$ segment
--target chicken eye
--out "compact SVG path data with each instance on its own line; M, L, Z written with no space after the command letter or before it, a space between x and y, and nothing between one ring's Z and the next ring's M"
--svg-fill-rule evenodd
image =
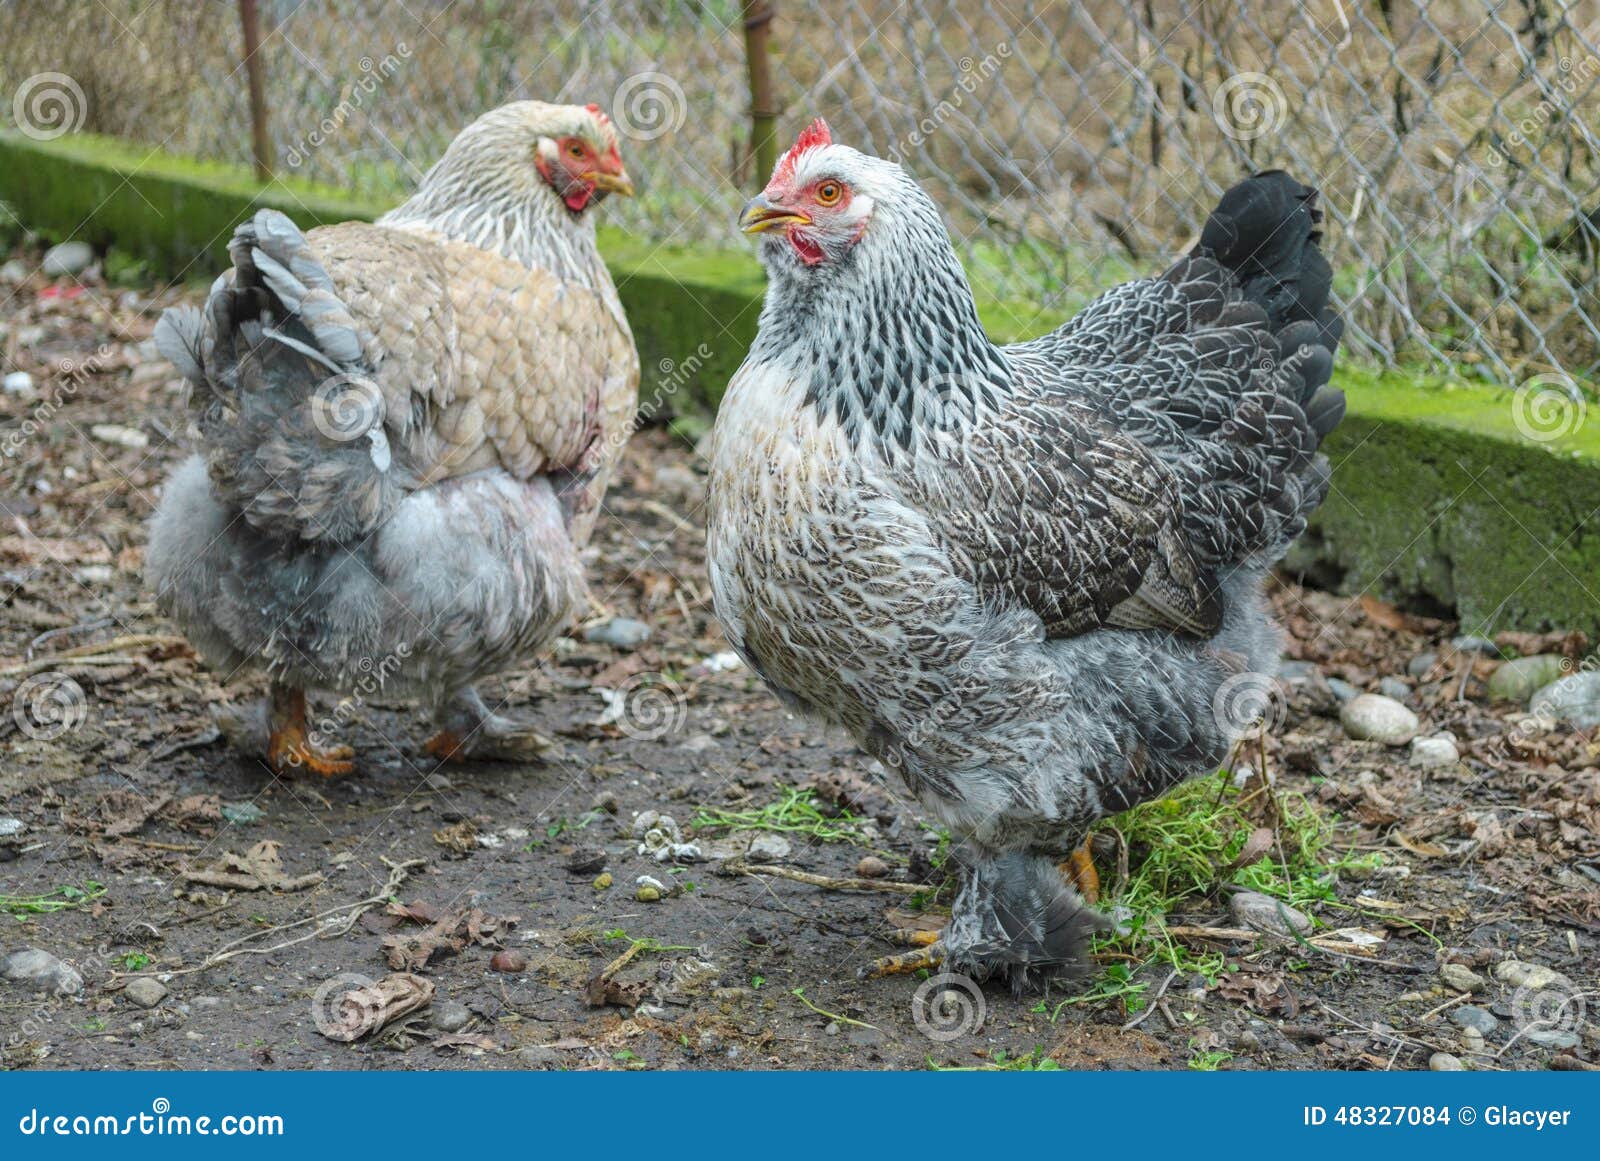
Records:
M842 196L843 188L841 184L835 181L825 181L818 186L815 195L816 201L823 206L830 206L836 204Z
M585 155L584 147L579 143L573 142L568 145L567 150L568 155L575 159L582 159Z

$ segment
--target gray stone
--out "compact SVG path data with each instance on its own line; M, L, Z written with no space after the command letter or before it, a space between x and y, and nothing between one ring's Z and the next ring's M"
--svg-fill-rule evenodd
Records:
M71 240L59 244L46 251L41 264L41 269L44 274L50 277L73 275L80 273L92 263L94 256L92 248L86 243L78 240Z
M1431 1071L1466 1071L1465 1066L1461 1060L1453 1055L1442 1051L1433 1053L1429 1061L1429 1067Z
M1281 660L1278 667L1278 676L1287 681L1315 680L1319 673L1319 669L1313 662L1294 660Z
M14 285L25 281L29 275L29 267L19 259L10 259L0 266L0 284Z
M1498 1026L1498 1019L1490 1012L1480 1007L1465 1006L1454 1009L1451 1013L1451 1019L1461 1028L1473 1028L1485 1036Z
M1409 700L1412 694L1412 689L1408 684L1395 677L1387 676L1381 679L1379 687L1381 694L1397 701L1404 702Z
M0 837L10 837L20 835L25 829L25 824L19 818L5 817L0 819Z
M37 395L32 377L27 371L16 371L5 374L3 382L3 388L6 395L18 397L24 402L32 401Z
M791 843L780 835L771 833L758 833L752 837L748 850L748 857L753 860L768 861L780 861L789 857L792 849Z
M1424 768L1436 768L1452 766L1459 761L1459 752L1453 739L1447 736L1440 735L1426 738L1420 737L1414 738L1411 744L1411 759L1413 763Z
M1511 960L1506 960L1493 969L1494 978L1512 987L1525 987L1531 990L1539 990L1547 987L1566 983L1565 978L1551 969L1541 965Z
M466 1005L456 1001L446 1000L433 1005L431 1009L431 1020L434 1027L445 1033L455 1033L464 1028L472 1019L472 1014Z
M1548 654L1518 658L1501 663L1488 680L1488 692L1492 699L1524 703L1536 692L1541 690L1560 677L1570 663L1562 656Z
M1530 700L1529 709L1539 717L1563 721L1578 729L1587 730L1600 726L1600 671L1591 670L1562 677L1536 692Z
M1338 701L1342 703L1348 702L1361 695L1361 691L1354 686L1338 678L1328 677L1327 683L1330 690Z
M1229 899L1230 914L1242 925L1265 933L1283 936L1309 933L1315 925L1309 917L1276 899L1252 892L1238 892Z
M1480 991L1487 985L1487 980L1462 964L1447 962L1441 966L1439 975L1444 984L1458 992L1469 993Z
M1577 1047L1581 1039L1576 1031L1556 1029L1536 1029L1523 1033L1523 1039L1534 1045L1554 1049L1568 1049Z
M587 642L607 645L624 650L636 649L650 640L653 630L647 625L631 618L614 618L584 630L583 636Z
M1343 705L1340 719L1347 735L1352 739L1376 741L1391 746L1404 745L1416 735L1419 722L1416 714L1393 698L1372 694L1361 694Z
M50 953L36 948L24 948L0 959L0 976L14 983L58 995L79 993L83 985L82 975L75 969Z
M1438 654L1434 652L1425 652L1411 659L1407 666L1407 674L1414 678L1421 679L1431 672L1438 663Z
M162 1002L168 995L168 989L157 980L149 977L139 977L129 981L123 991L124 997L142 1009L152 1009Z
M523 1047L518 1051L518 1059L521 1066L528 1068L541 1068L558 1067L564 1062L559 1050L545 1045Z
M1481 654L1491 657L1500 657L1500 650L1492 641L1480 636L1462 635L1452 639L1450 643L1453 648L1461 652Z

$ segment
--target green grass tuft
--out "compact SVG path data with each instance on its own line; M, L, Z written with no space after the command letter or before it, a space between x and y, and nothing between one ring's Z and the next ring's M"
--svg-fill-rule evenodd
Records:
M54 913L75 908L99 898L106 893L106 887L90 879L83 887L65 886L46 894L32 896L0 894L0 911L13 915L20 921L24 921L30 915Z
M856 817L846 810L830 816L816 804L814 791L781 786L778 799L760 808L741 810L701 807L693 823L697 831L726 830L757 830L800 835L823 842L849 842L867 846L867 837Z

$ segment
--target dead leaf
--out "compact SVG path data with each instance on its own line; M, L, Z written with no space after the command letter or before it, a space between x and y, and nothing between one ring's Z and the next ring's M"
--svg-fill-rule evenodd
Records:
M1449 856L1449 852L1444 848L1436 844L1423 840L1411 838L1401 831L1391 832L1390 838L1397 845L1416 855L1427 858L1445 858Z
M226 851L216 865L208 869L183 871L183 877L187 882L233 890L254 891L260 890L299 891L320 884L325 877L318 871L294 878L287 875L279 852L282 845L271 839L255 844L244 856Z
M476 908L439 918L421 932L395 934L384 938L382 946L389 965L398 970L420 970L436 959L455 954L474 944L498 948L502 946L501 936L519 921L519 916L491 916ZM411 918L427 905L415 903L408 908L398 910L392 906L389 913Z
M396 973L371 984L346 991L327 1002L326 1009L318 1013L317 1028L325 1037L340 1042L351 1042L376 1031L396 1020L429 1005L436 994L433 981L408 973Z
M469 818L442 828L433 833L434 841L458 857L466 857L477 849L478 828Z

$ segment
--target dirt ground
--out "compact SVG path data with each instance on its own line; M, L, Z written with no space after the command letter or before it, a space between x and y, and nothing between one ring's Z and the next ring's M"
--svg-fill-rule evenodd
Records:
M557 745L546 765L438 765L421 755L425 726L407 707L368 700L336 712L360 760L352 778L284 780L226 744L216 712L261 696L257 679L220 684L157 613L140 580L145 519L187 441L179 388L147 343L161 301L90 280L86 292L33 282L0 288L5 370L33 377L0 401L0 753L0 955L35 947L76 970L83 986L62 997L0 980L0 1045L8 1068L1198 1068L1573 1068L1600 1060L1600 745L1564 726L1517 729L1515 707L1487 701L1493 657L1451 647L1457 626L1284 584L1275 597L1290 631L1291 671L1263 758L1281 793L1302 792L1336 829L1330 857L1358 857L1308 910L1320 926L1314 940L1258 937L1229 913L1228 866L1164 917L1175 944L1226 966L1212 973L1120 944L1102 947L1095 987L1019 997L992 983L945 1004L917 977L859 981L860 965L895 950L888 933L939 911L939 901L884 886L939 881L940 840L901 791L848 742L793 719L725 652L704 581L698 462L686 445L655 429L633 441L592 546L595 618L631 617L651 627L650 640L632 650L586 639L581 625L548 662L494 682L487 692L536 717ZM1452 731L1462 760L1426 769L1404 748L1347 740L1330 679L1370 691L1397 678L1428 735ZM635 817L670 814L701 857L662 862L640 852ZM353 1043L328 1036L363 1019L360 989L379 980L396 1009L431 1000ZM1108 905L1146 852L1099 844ZM1559 634L1499 639L1519 652L1585 653L1587 642ZM852 891L738 869L741 860L794 875L879 877ZM1528 1013L1561 996L1545 1025Z

